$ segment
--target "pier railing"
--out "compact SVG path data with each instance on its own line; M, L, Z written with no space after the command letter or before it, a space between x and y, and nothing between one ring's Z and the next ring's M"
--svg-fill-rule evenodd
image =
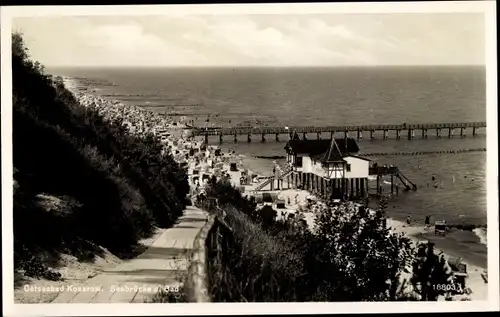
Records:
M214 135L221 135L248 134L285 134L293 132L302 133L340 132L351 131L363 131L398 130L400 131L405 130L439 129L473 128L482 128L486 127L486 122L463 122L461 123L433 123L411 124L387 124L365 125L326 126L297 126L287 127L283 126L271 127L232 127L209 129L199 128L195 128L195 134L200 135L204 135L207 133Z
M363 138L363 132L369 132L370 139L375 139L375 131L383 131L383 139L389 139L389 131L395 131L396 139L400 139L402 131L406 131L409 141L415 137L415 131L418 130L422 132L422 138L428 138L428 130L435 130L437 138L442 137L442 130L448 130L448 137L451 138L454 134L455 129L460 129L460 137L465 137L467 128L472 128L472 135L475 136L478 128L486 128L486 122L463 122L461 123L433 123L411 124L395 124L361 125L331 126L297 126L287 127L283 126L275 127L264 126L256 127L222 127L212 128L190 127L193 136L205 136L205 141L208 142L208 137L218 135L222 143L224 135L234 135L234 142L238 142L237 135L247 135L248 142L251 142L251 136L256 134L261 136L262 142L266 142L266 135L275 135L276 141L279 141L279 135L283 134L287 134L292 138L296 134L302 134L302 139L307 139L307 133L316 133L318 139L320 139L322 133L330 133L330 139L337 133L344 133L344 137L349 137L349 133L355 133L358 140Z

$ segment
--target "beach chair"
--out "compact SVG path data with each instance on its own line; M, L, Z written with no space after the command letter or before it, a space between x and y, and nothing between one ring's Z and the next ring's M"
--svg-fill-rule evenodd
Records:
M487 283L488 283L488 275L487 271L483 271L481 274L481 276L484 282Z
M239 182L240 185L245 185L245 177L241 176L243 177L240 177Z
M230 166L230 171L234 171L234 172L238 171L237 166L237 164L235 163L231 163Z
M286 209L285 202L285 200L277 200L276 204L276 208L281 209Z
M264 203L272 203L273 201L273 199L270 193L262 193L262 198L264 199L262 199Z
M460 288L455 290L459 293L461 292L459 291L465 291L466 288L465 281L468 276L467 269L467 265L464 263L462 263L463 258L461 257L456 257L448 256L447 260L448 264L452 270L454 280L456 284L460 285Z
M446 234L446 222L444 221L436 221L435 224L435 235L440 235L445 236Z

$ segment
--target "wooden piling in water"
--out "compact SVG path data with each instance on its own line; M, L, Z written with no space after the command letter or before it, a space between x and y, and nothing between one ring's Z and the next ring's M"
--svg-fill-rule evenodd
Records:
M394 176L395 175L391 174L391 195L394 191Z

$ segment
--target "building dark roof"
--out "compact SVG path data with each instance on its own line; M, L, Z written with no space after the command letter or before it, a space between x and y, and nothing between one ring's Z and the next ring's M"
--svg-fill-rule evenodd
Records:
M333 162L344 161L343 156L344 153L341 151L335 139L331 139L331 141L328 149L326 152L319 160L326 163L327 162Z
M289 152L299 154L307 154L312 157L324 157L330 149L331 145L331 139L322 139L320 140L290 140L284 148ZM359 152L359 148L355 139L351 138L343 139L345 138L336 138L335 142L337 146L334 148L338 148L338 151L330 151L330 156L340 155L340 157L345 156L347 153L354 154Z

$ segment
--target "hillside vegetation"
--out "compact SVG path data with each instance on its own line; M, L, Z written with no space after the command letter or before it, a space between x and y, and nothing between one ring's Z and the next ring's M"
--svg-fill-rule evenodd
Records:
M14 220L14 241L15 271L29 276L59 279L59 275L46 267L47 254L57 259L58 254L65 253L77 256L80 260L90 260L102 247L122 257L133 251L139 239L151 236L155 226L170 227L182 213L186 204L185 198L189 190L186 171L178 166L170 154L161 155L162 147L152 135L131 136L122 125L121 119L106 120L93 107L82 107L59 79L53 79L38 62L31 61L21 35L15 32L12 36L13 104Z
M412 300L435 300L446 292L436 290L433 285L449 284L450 273L446 271L446 266L434 252L432 244L425 245L418 256L408 237L390 231L385 218L386 201L382 201L377 211L371 213L364 207L357 208L352 204L346 203L337 207L326 205L316 216L314 230L310 231L300 212L289 218L277 218L277 213L270 208L256 209L256 203L245 199L227 180L212 181L207 192L207 198L217 200L220 208L224 212L223 223L219 225L214 236L217 241L208 251L209 291L214 302L247 302L342 301L389 301Z

